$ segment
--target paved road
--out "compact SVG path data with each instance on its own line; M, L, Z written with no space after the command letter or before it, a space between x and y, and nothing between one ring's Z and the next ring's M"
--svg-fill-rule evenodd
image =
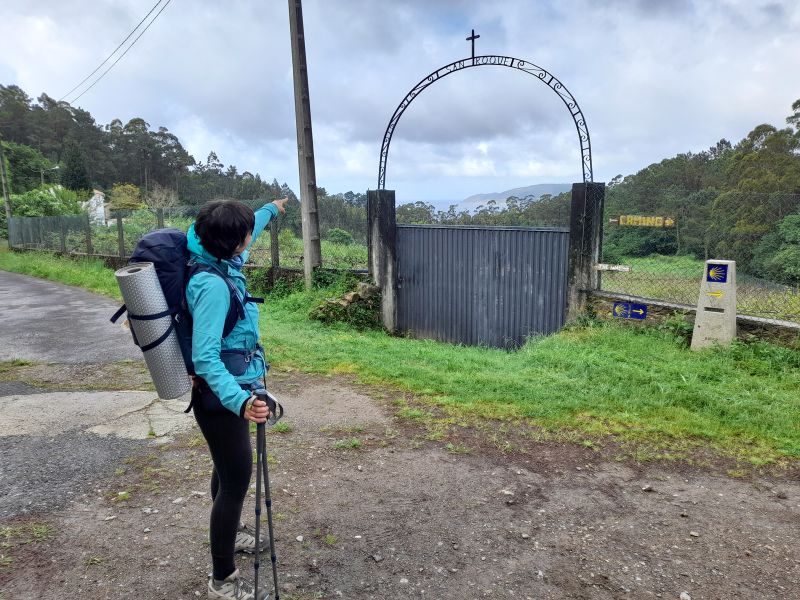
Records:
M101 391L69 392L39 389L20 381L0 382L0 519L59 507L92 488L92 483L111 475L126 457L145 451L153 444L169 438L173 433L193 426L194 418L182 412L187 400L161 401L153 391ZM118 306L115 302L80 289L34 278L0 271L0 361L24 359L41 363L79 363L102 364L142 358L128 331L108 321Z
M141 353L131 342L131 337L128 331L108 321L119 305L116 301L84 291L79 288L59 284L31 277L0 271L0 362L16 358L49 363L106 363L129 359L141 359Z

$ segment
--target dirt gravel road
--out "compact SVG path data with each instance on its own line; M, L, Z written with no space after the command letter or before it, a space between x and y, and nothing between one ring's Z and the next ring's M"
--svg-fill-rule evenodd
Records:
M764 477L743 479L678 465L624 463L604 457L604 451L553 443L532 443L524 451L503 455L466 431L457 443L425 440L424 432L393 415L391 401L370 397L375 391L342 379L286 373L273 377L273 389L287 402L289 432L268 434L281 599L521 598L542 599L680 598L683 592L693 599L800 599L800 484L794 479ZM209 457L197 430L116 461L114 474L87 483L59 510L28 513L2 522L8 532L0 574L2 600L81 598L87 600L132 598L151 600L204 597L204 580L210 568L207 543ZM238 561L244 573L252 574L252 558L243 556ZM252 522L253 500L245 508L245 519Z

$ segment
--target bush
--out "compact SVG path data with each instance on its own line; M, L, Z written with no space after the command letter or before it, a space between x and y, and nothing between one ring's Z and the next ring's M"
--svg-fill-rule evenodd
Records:
M612 264L621 264L623 260L623 255L618 246L614 244L610 243L605 243L602 249L602 262Z
M304 279L297 277L299 278L291 279L281 278L276 280L269 292L270 298L284 298L294 293L298 293L304 291Z
M690 344L694 328L694 324L687 320L685 313L675 313L662 321L658 326L658 330L666 334L680 344L686 346Z
M9 199L13 216L28 217L55 216L61 215L80 214L82 210L77 193L60 186L43 186L20 195L11 195Z
M326 236L327 240L333 243L337 244L346 245L350 245L354 243L354 240L352 234L342 229L337 228L333 228L328 231Z
M115 183L110 193L110 197L109 208L114 211L127 210L136 210L145 206L141 199L141 193L138 187L132 184L124 183Z

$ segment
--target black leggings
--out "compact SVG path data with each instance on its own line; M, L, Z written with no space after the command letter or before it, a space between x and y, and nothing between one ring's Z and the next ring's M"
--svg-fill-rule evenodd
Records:
M234 555L235 540L244 501L250 483L252 468L252 450L249 429L249 422L226 409L213 411L205 410L202 402L193 402L194 416L208 444L214 465L211 480L211 492L213 503L210 519L210 542L214 579L222 580L235 571ZM202 392L193 389L193 396ZM206 388L203 393L210 394L210 390Z

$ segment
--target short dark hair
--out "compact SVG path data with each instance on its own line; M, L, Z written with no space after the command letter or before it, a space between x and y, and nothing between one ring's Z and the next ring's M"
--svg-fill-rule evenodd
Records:
M228 259L233 257L235 251L253 230L255 225L255 218L253 209L241 202L234 200L212 200L202 206L195 222L195 232L198 236L204 249L217 259Z

